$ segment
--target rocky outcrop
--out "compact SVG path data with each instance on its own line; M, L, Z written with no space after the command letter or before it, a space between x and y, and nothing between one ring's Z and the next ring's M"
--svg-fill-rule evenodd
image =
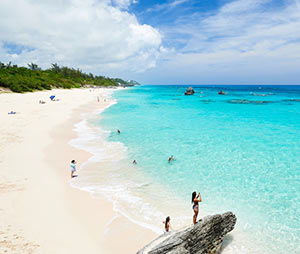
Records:
M190 226L181 230L168 233L162 235L149 244L141 250L136 253L138 254L166 254L164 253L173 254L215 254L219 253L223 240L224 236L229 232L233 230L236 222L236 216L231 212L227 212L227 213L210 216L205 217L195 225Z
M185 93L185 95L193 95L195 92L192 87L191 87L187 88L187 89Z

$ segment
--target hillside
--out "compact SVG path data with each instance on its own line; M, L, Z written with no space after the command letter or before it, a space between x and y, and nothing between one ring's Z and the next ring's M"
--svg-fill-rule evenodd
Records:
M78 69L71 68L63 66L61 67L54 63L50 69L43 70L33 63L28 64L28 68L24 67L19 67L10 63L4 64L0 62L0 87L7 88L14 92L22 93L23 92L31 92L36 90L40 90L56 88L64 88L66 89L93 86L101 87L124 86L130 86L138 84L136 81L125 81L119 78L110 78L102 76L95 76L91 73L87 74Z

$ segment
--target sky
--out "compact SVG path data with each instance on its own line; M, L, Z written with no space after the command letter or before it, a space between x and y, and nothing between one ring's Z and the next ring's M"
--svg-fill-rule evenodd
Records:
M296 84L300 85L300 0L135 0L0 0L0 61L6 63L10 61L23 67L32 62L43 68L50 68L52 63L77 68L87 73L136 80L143 84Z

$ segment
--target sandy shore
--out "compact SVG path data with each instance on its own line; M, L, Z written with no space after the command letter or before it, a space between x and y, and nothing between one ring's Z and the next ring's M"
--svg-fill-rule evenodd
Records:
M78 169L91 155L67 144L76 134L73 130L75 124L81 120L83 114L105 107L110 103L110 95L113 89L74 89L72 90L56 90L22 94L0 94L0 218L0 253L55 253L59 254L78 253L134 253L155 237L154 233L130 222L125 218L116 214L112 208L112 204L106 200L94 199L86 192L70 187L70 160L74 159L78 161ZM50 101L48 96L55 94L58 101ZM14 115L7 114L12 110L18 113ZM45 100L46 104L39 104L39 100Z

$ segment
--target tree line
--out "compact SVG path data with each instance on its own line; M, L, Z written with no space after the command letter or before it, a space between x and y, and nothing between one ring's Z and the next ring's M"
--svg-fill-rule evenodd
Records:
M0 87L9 88L11 91L20 93L25 92L32 92L32 91L56 88L64 88L66 89L93 86L100 87L123 86L130 86L137 83L134 81L130 83L119 78L116 79L103 76L98 76L91 73L88 74L83 72L79 69L70 68L65 66L60 66L56 63L51 64L51 68L43 70L35 63L29 63L27 67L20 67L9 62L7 64L0 62Z

